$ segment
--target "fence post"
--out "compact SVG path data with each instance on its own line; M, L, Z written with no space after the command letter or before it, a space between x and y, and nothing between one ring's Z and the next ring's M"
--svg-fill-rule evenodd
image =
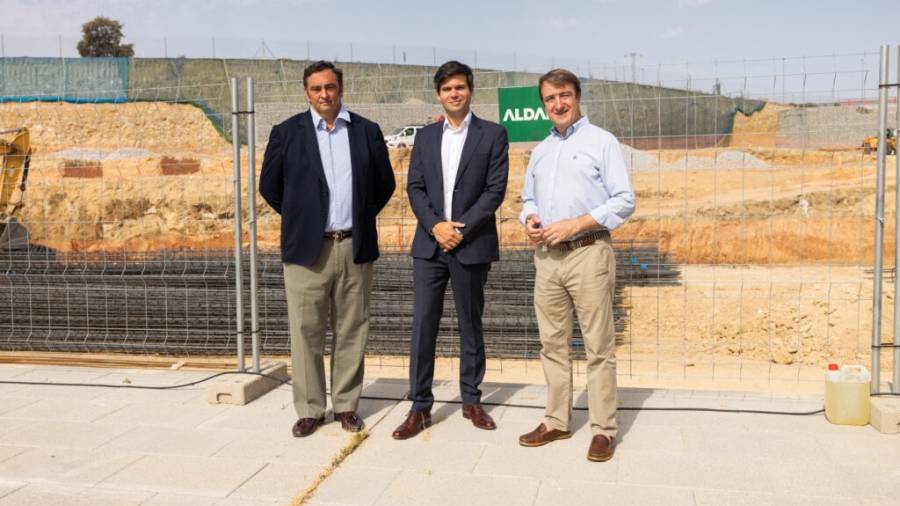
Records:
M250 300L251 310L252 372L260 373L259 340L258 307L257 247L256 181L255 166L255 146L256 142L254 88L253 77L246 77L247 93L248 178L248 200L249 252Z
M237 371L245 372L243 319L244 317L242 296L243 288L242 277L243 273L242 264L242 226L241 209L240 154L239 119L238 96L238 81L237 77L231 77L232 132L233 162L234 221L235 239L235 277L236 311L237 353Z
M874 265L872 343L872 373L870 387L870 393L879 393L880 385L881 312L882 300L884 211L886 127L887 109L887 89L889 46L882 44L880 48L879 83L879 108L877 161L876 194Z
M895 149L896 168L895 177L896 195L895 200L895 215L896 219L895 226L895 271L894 279L895 285L894 308L893 361L893 372L891 386L892 393L900 393L900 338L900 306L898 302L900 295L900 279L897 275L900 264L900 232L900 185L896 184L900 179L900 153ZM897 97L896 106L896 120L894 133L895 143L900 132L900 44L897 48L898 56L896 73L897 77L896 82Z

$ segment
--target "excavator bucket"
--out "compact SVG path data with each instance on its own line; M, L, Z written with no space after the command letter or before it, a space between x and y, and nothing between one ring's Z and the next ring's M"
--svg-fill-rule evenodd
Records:
M2 159L0 166L0 249L18 249L27 248L28 244L26 228L13 218L23 206L31 153L30 136L27 128L20 128L11 130L0 130L0 155ZM14 198L18 189L18 198Z

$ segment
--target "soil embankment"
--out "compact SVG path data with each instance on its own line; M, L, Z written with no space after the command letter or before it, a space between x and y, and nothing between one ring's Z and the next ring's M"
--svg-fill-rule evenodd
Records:
M629 287L631 313L630 350L642 356L657 354L659 359L713 356L817 364L827 359L854 359L868 353L865 342L870 328L871 286L861 267L872 264L875 158L857 151L822 151L775 148L779 106L771 104L750 117L737 116L734 130L721 147L698 150L627 151L637 198L638 212L613 236L618 241L636 240L659 249L669 260L686 266L682 287ZM175 248L228 248L233 242L233 185L230 147L198 108L187 105L148 103L84 105L38 104L0 104L0 127L29 126L35 151L21 220L28 226L33 241L62 251L118 251L149 252ZM409 150L391 151L399 191L379 218L381 242L386 250L406 250L416 223L407 203L405 189ZM498 217L505 248L528 247L517 219L528 151L517 149L510 153L510 185ZM261 248L278 248L279 217L258 197L258 239ZM893 210L894 179L889 177L886 209ZM886 244L893 244L893 215L886 219ZM246 193L246 156L243 152L244 184ZM886 248L886 258L892 258L893 248Z

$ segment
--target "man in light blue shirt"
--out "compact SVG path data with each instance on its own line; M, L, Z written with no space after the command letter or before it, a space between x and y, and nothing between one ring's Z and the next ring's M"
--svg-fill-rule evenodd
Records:
M533 150L526 173L522 197L523 207L520 217L529 238L536 246L534 301L542 347L541 360L548 386L548 398L544 421L533 431L519 437L520 445L532 447L571 437L569 426L573 398L570 350L574 313L581 326L587 360L587 387L592 438L587 457L591 461L607 461L613 456L616 431L616 390L615 339L612 304L615 286L615 257L611 246L610 231L621 225L635 210L635 198L620 145L612 134L590 123L580 112L580 82L574 74L564 69L554 69L540 78L539 87L542 101L553 126L549 136Z
M314 107L310 107L309 111L316 133L321 160L325 176L330 193L328 216L325 231L332 232L352 229L352 174L348 128L351 118L346 108L341 104L336 117L332 121L333 126L329 128L328 121L317 112Z
M376 217L388 202L395 188L395 181L386 145L378 124L343 108L343 73L330 62L318 61L304 69L303 83L310 110L291 117L273 128L265 153L260 178L260 194L281 217L281 253L290 332L294 407L299 418L292 428L294 437L310 437L325 420L327 399L324 360L327 326L330 321L333 335L330 350L330 384L333 415L345 431L359 432L365 424L357 412L364 376L364 354L369 328L369 316L374 262L379 256Z

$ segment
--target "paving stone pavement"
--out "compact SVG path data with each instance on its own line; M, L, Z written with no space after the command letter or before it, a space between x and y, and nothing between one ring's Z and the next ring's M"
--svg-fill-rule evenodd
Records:
M516 437L539 424L546 390L541 385L484 384L484 399L499 428L494 431L479 431L461 416L457 382L435 382L434 426L410 441L394 441L390 435L409 408L404 380L373 378L367 380L360 409L370 436L319 484L308 505L502 504L506 505L661 504L671 505L770 504L897 504L900 491L900 435L882 435L871 427L833 426L822 415L800 416L652 410L646 408L688 407L812 412L822 406L821 396L678 390L620 389L620 433L615 458L603 464L586 461L585 454L591 437L585 409L576 410L572 419L573 438L537 448L519 447ZM246 406L208 405L203 385L171 390L148 390L0 384L0 505L225 505L285 505L315 481L353 437L331 421L309 438L294 439L289 432L295 419L289 387L283 386ZM165 386L198 380L208 372L86 368L0 364L0 381L23 381ZM584 392L576 392L576 408L585 408Z

